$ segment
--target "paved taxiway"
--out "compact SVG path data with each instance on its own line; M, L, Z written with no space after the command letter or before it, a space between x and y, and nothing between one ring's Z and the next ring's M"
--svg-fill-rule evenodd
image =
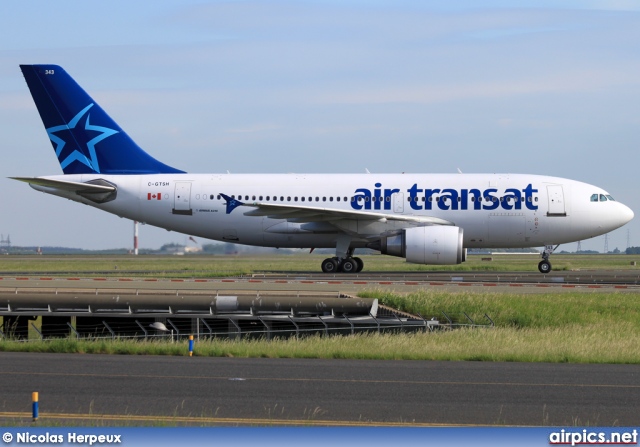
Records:
M288 359L258 359L17 353L0 353L0 421L28 420L32 391L40 392L40 416L45 425L49 415L68 420L79 417L107 420L166 420L228 424L268 424L277 423L377 425L381 424L602 425L637 426L640 422L640 365L597 365L449 362Z

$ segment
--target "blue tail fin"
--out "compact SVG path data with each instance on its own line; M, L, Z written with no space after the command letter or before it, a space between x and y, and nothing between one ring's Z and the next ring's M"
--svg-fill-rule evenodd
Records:
M71 174L101 173L108 174L136 174L179 173L183 172L159 162L141 149L61 67L54 65L20 65L21 69L64 173Z

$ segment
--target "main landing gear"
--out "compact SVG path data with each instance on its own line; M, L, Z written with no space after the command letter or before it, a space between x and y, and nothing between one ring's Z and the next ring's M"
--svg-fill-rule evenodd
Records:
M364 264L360 257L353 257L354 249L349 248L346 253L346 257L338 257L328 258L323 261L321 265L323 273L335 273L339 272L348 273L357 273L363 270Z
M364 264L360 257L352 257L342 258L335 257L331 258L328 258L323 261L321 265L323 273L334 273L338 272L349 273L357 273L363 270Z
M558 245L554 247L551 245L546 245L544 250L541 255L543 260L539 262L538 267L539 271L544 274L548 273L552 270L552 266L549 260L550 255L560 246Z

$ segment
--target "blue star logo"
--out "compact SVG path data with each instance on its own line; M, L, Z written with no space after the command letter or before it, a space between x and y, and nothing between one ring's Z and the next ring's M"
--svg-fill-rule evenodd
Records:
M63 170L75 160L85 165L97 173L101 173L96 152L95 145L118 132L117 130L91 124L89 110L95 105L91 103L77 114L68 124L53 127L46 129L50 139L55 145L55 151L61 166ZM55 134L62 131L67 131L71 134L66 141ZM99 132L99 134L89 141L85 131ZM76 146L69 154L69 150L64 151L68 141L70 146ZM86 138L77 138L83 136L87 137L85 153L82 141ZM78 124L86 114L84 126Z

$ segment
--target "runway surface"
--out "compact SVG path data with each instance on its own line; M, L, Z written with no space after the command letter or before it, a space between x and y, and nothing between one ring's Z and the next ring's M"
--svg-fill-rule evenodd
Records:
M231 425L259 424L352 425L604 425L637 426L640 421L640 366L455 362L327 360L297 359L258 359L18 353L0 353L0 423L28 421L32 391L40 392L41 421L89 419L108 421L161 421Z

